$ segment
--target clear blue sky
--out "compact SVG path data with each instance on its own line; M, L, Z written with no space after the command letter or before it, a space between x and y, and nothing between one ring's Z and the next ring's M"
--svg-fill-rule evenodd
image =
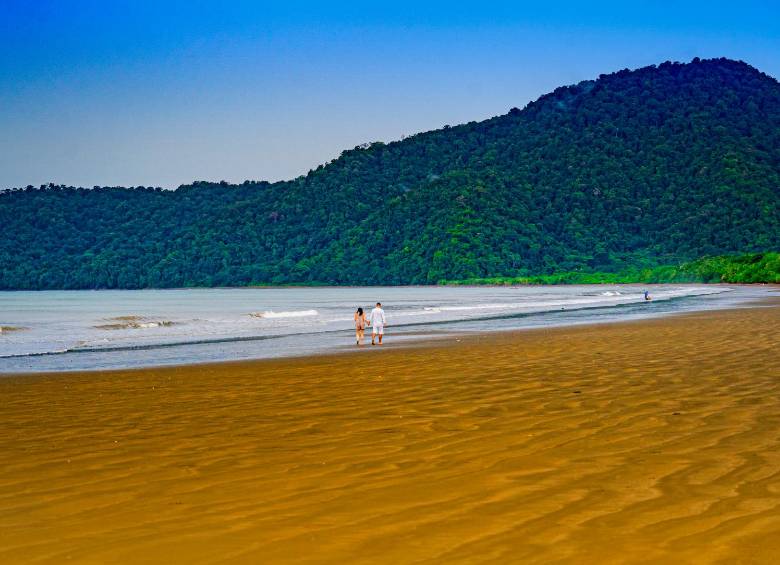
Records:
M628 67L633 68L670 60L725 56L743 60L776 77L780 76L780 6L771 2L475 2L306 2L92 1L0 0L0 188L52 182L76 185L142 185L172 187L194 180L291 179L363 142L397 139L404 135L501 114L559 86Z

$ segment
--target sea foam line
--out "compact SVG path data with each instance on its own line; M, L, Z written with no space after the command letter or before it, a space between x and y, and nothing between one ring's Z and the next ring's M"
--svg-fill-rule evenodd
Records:
M272 319L279 318L311 317L319 315L319 311L312 309L308 310L296 311L286 311L276 312L272 311L258 312L253 312L249 315L256 318Z

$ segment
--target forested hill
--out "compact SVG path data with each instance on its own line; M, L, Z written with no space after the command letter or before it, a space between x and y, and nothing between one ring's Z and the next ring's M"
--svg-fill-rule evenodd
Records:
M198 182L170 191L140 187L87 189L52 186L0 193L0 289L119 288L311 282L365 284L433 283L441 280L582 270L617 270L718 254L780 249L780 83L740 61L696 59L688 64L669 63L601 76L596 80L558 89L521 109L492 119L424 133L390 144L375 143L344 152L339 158L295 180L280 183L246 182L240 185Z

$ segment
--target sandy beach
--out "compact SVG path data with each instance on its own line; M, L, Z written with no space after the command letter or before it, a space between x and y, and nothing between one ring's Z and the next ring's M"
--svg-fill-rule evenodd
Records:
M0 563L159 563L302 563L629 562L780 563L780 306L770 306L677 316L647 321L482 336L412 349L389 346L363 354L143 370L3 377L0 384Z

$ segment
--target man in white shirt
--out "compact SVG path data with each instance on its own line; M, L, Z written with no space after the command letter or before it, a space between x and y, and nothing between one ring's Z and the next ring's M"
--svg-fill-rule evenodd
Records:
M381 306L381 303L377 302L369 317L369 321L372 328L372 345L375 345L375 339L378 334L378 342L380 346L382 343L384 326L386 322L385 313Z

